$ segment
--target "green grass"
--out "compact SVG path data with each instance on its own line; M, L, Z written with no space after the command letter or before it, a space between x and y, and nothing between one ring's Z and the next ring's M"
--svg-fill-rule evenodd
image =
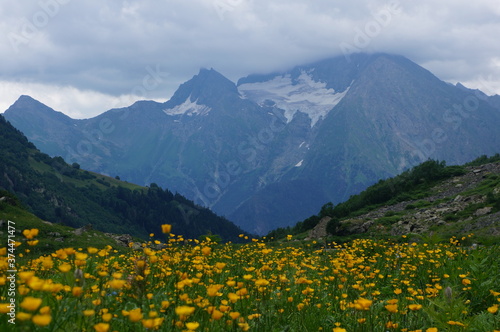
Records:
M498 305L500 297L498 282L500 259L498 246L471 248L466 244L472 237L446 239L409 234L394 241L359 239L342 245L331 243L328 251L313 241L298 241L294 238L276 243L267 243L257 240L244 244L222 244L194 241L188 245L172 236L163 249L157 250L150 248L118 254L111 250L99 252L85 248L74 250L62 250L49 256L38 256L32 251L25 253L30 259L18 264L19 278L17 293L18 313L23 312L26 319L16 321L16 331L180 331L263 331L267 332L300 331L357 331L361 332L398 331L441 331L484 332L500 329ZM5 310L8 297L6 288L0 288L0 310ZM0 331L9 329L6 315L0 315ZM33 320L30 315L44 316L44 320ZM0 270L0 280L7 277Z
M122 248L111 238L96 230L91 230L81 235L74 234L75 229L71 227L44 221L18 206L14 206L0 202L0 220L10 221L14 222L17 235L16 239L23 239L22 231L26 229L39 229L40 234L37 238L40 242L32 249L38 254L45 254L54 251L58 249L67 247L84 248L91 246L99 248L104 248L108 244L121 251L127 248ZM2 229L4 235L0 243L4 244L7 238L5 234L5 229ZM63 241L55 240L62 239Z

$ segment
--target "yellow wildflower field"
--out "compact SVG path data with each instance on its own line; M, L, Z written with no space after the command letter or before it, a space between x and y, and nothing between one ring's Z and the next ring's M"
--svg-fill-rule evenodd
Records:
M29 249L36 245L37 230L25 230L25 239L16 244L17 259L15 267L9 263L9 247L0 248L0 331L7 331L327 331L427 331L500 331L500 256L499 247L480 247L473 249L462 246L457 238L453 238L447 243L436 244L374 240L356 240L343 245L329 244L326 249L294 241L290 235L285 242L267 242L255 239L244 244L220 244L210 241L186 240L170 233L171 227L164 224L165 242L151 241L140 249L121 254L109 246L102 248L66 248L37 257Z

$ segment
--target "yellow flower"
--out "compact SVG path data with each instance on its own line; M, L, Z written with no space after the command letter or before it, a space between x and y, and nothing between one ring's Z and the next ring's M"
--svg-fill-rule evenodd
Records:
M50 314L45 314L43 315L36 315L32 317L32 322L39 326L46 326L50 324L52 318Z
M81 287L76 286L72 288L72 295L76 297L77 297L81 296L83 292L83 288Z
M248 331L250 328L249 324L247 323L238 323L238 326L244 331Z
M371 305L372 305L373 301L369 300L365 298L360 298L356 300L355 299L354 307L355 309L360 310L369 310Z
M206 246L202 248L201 251L204 256L206 256L210 255L211 251L211 248L210 247L206 247Z
M18 275L22 281L27 282L35 275L35 272L33 271L22 271L24 272L19 272Z
M70 264L64 263L62 264L57 268L62 272L65 273L71 270L72 266Z
M105 323L99 323L95 325L94 324L94 328L96 332L107 332L109 330L110 326L109 324Z
M24 229L22 233L26 238L27 239L31 240L32 239L38 235L39 231L38 229Z
M98 252L99 250L96 248L92 247L88 247L87 250L89 254L94 254Z
M347 330L343 328L339 327L335 327L334 329L333 327L333 332L347 332Z
M395 329L398 328L399 324L397 323L393 323L392 321L388 321L385 326L387 327L385 328L391 328Z
M438 329L434 327L433 327L426 329L426 332L438 332Z
M196 330L199 326L200 324L197 322L189 322L185 324L188 329L191 330Z
M235 320L240 317L240 313L238 312L230 312L229 315L233 320Z
M390 312L393 313L397 313L398 311L398 305L396 304L389 304L384 307Z
M212 297L217 296L222 294L218 292L223 286L224 285L216 284L215 285L211 285L207 287L207 295L210 297Z
M113 315L110 313L106 313L102 315L102 317L103 321L108 322L112 319Z
M160 326L163 322L164 318L154 318L150 319L146 319L141 321L142 324L144 328L149 329L155 329Z
M114 289L119 289L123 288L123 287L126 283L126 281L124 280L119 279L115 279L110 281L109 282L109 286Z
M80 260L83 261L87 259L88 258L88 254L80 252L77 252L75 255L76 260Z
M185 306L179 306L175 308L175 310L176 314L180 316L187 316L193 314L195 310L195 307Z
M16 314L16 319L21 320L19 321L23 321L30 320L32 316L33 315L28 313L22 312L20 312Z
M162 226L161 224L162 233L167 234L171 232L171 230L172 226L169 224L163 224Z
M422 307L422 305L420 304L411 304L407 306L409 307L408 308L413 311L416 311L421 309Z
M95 310L91 309L87 309L89 310L84 310L83 312L84 316L91 316L95 315Z
M492 314L495 314L498 310L499 305L496 304L492 306L487 308L487 311Z
M143 315L141 312L141 308L138 308L130 310L128 317L129 315L129 320L132 322L136 322L140 321L143 317Z
M258 279L255 281L255 285L258 287L261 287L269 285L269 281L265 279L264 279L260 278L262 279Z
M50 308L49 306L45 306L41 308L40 307L39 312L41 314L50 314Z
M10 310L10 308L8 306L11 304L9 303L0 303L0 313L4 314L9 312Z
M27 297L21 302L20 307L22 308L29 311L36 311L40 306L42 302L42 299L38 298L31 297Z
M224 314L220 311L216 309L214 309L211 315L211 318L215 320L218 320L222 318Z

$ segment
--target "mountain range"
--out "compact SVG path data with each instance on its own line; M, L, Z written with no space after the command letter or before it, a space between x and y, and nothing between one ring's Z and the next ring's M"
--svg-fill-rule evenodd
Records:
M29 212L49 224L56 224L111 233L129 234L128 238L132 240L132 235L136 238L149 239L153 236L162 240L161 225L170 223L173 232L189 239L216 234L224 241L238 241L242 230L229 221L216 215L208 209L197 205L184 197L161 188L154 183L147 187L143 187L84 170L76 163L69 165L60 157L51 157L37 150L32 143L0 115L0 214L3 215L2 226L5 220L12 220L20 227L26 227L31 223L26 219L31 219ZM64 237L55 236L61 241L70 240Z
M425 69L402 56L386 54L354 54L348 58L341 56L293 68L287 71L243 77L234 83L213 69L204 69L180 86L167 102L139 101L128 107L109 110L94 118L80 120L72 119L27 96L22 96L4 113L5 117L42 151L52 156L62 156L67 162L80 164L83 168L143 185L154 183L185 196L196 203L210 208L250 232L262 234L278 227L285 227L314 214L327 202L339 203L381 179L393 176L430 158L444 160L449 164L462 164L480 155L498 153L500 146L500 96L487 96L480 91L444 82Z

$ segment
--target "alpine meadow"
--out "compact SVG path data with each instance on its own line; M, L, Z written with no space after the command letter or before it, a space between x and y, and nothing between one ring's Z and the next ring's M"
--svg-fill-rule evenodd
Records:
M404 0L311 1L295 0L43 0L31 1L1 0L0 5L0 313L0 332L500 332L500 42L500 8L497 0L458 1Z

